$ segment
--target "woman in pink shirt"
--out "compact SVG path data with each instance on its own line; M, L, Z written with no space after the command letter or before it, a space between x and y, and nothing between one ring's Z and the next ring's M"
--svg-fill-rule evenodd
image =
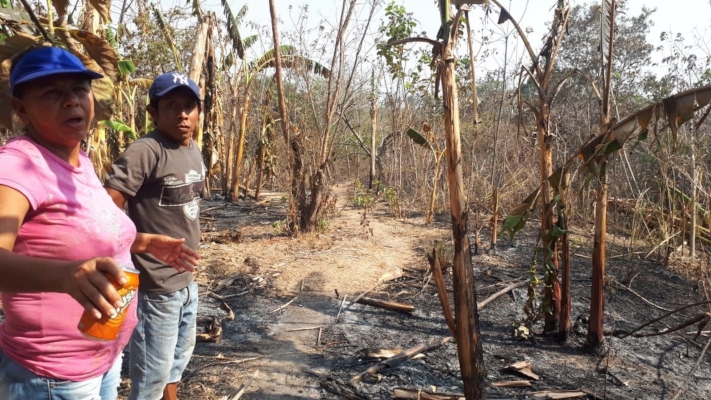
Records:
M197 265L198 254L181 244L185 241L164 236L138 233L129 218L115 206L96 175L88 156L79 148L94 123L94 102L90 82L103 76L86 69L77 57L62 48L41 47L22 54L14 60L10 76L13 110L24 125L24 135L11 140L0 149L0 293L6 319L0 326L0 399L115 399L120 378L121 354L136 323L135 307L131 305L118 339L111 341L97 341L85 338L76 326L85 309L97 317L115 315L117 309L124 306L110 280L124 284L126 277L118 263L131 266L130 252L147 252L179 269Z

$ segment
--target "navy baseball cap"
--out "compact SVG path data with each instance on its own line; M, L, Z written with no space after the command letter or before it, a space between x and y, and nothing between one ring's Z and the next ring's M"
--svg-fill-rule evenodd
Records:
M80 74L91 80L103 78L103 74L88 70L82 62L72 53L64 49L56 47L41 47L27 52L14 62L10 76L10 81L11 93L15 93L17 85L24 83L43 77L59 74Z
M199 86L185 74L178 72L170 72L157 76L149 89L149 98L151 101L156 100L173 90L182 87L188 87L195 96L199 104L201 100Z

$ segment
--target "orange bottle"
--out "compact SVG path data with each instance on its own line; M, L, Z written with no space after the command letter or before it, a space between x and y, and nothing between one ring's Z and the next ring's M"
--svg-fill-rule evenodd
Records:
M117 315L112 318L103 317L97 320L91 313L84 311L78 324L78 328L86 337L94 340L109 341L116 339L123 323L130 304L136 296L139 282L139 271L132 268L121 265L129 281L122 286L113 283L123 303L123 307L117 310Z

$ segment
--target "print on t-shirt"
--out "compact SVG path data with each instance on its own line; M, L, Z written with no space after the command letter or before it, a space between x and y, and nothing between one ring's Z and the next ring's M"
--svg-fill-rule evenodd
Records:
M159 204L161 207L166 206L182 206L186 216L192 220L197 218L199 211L199 205L200 195L204 186L204 175L194 170L190 170L185 176L185 182L173 177L164 179L164 183L161 192L160 200Z

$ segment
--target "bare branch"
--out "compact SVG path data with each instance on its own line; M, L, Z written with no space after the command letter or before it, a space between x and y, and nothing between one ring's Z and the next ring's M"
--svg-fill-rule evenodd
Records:
M338 115L342 118L346 125L356 138L360 146L366 153L369 157L371 155L370 151L365 144L363 140L360 136L355 130L350 123L346 116L339 113Z
M523 42L532 61L537 74L539 77L543 77L543 73L539 66L538 59L526 37L525 33L517 23L513 19L509 18L509 20L517 31ZM503 11L508 12L497 0L490 0Z
M572 71L571 71L562 78L554 88L552 92L548 101L549 101L549 106L552 106L552 104L555 98L564 84L565 84L567 80L571 78L578 71L577 69Z

